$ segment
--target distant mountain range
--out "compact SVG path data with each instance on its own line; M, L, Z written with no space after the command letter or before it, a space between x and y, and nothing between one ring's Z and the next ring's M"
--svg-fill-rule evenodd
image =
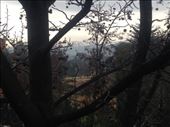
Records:
M68 54L70 60L71 59L75 57L77 53L87 53L86 49L90 49L89 50L95 47L95 45L91 43L81 42L73 42L72 45L72 47L68 49L66 53ZM13 47L8 47L7 49L9 53L12 53L13 51ZM107 47L111 47L111 43L110 45L107 45ZM114 44L118 44L118 42L117 42Z
M75 57L77 53L86 53L88 52L84 49L89 49L89 50L95 47L95 45L91 43L91 44L83 42L73 42L73 44L70 50L69 48L67 52L66 52L68 55L70 60L71 59ZM110 44L106 46L109 48L111 48L111 44ZM118 43L117 41L115 44Z
M73 42L73 44L71 48L66 51L68 52L66 52L71 60L74 56L76 56L77 53L86 53L86 50L84 49L91 49L95 46L94 45L85 43L86 42Z

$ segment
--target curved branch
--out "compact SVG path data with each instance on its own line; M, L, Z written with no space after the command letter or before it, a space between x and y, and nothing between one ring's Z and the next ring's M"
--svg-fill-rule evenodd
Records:
M57 8L53 7L52 8L64 14L65 18L69 21L72 19L70 18L69 18L65 12Z
M145 75L146 75L159 69L161 69L169 65L170 59L169 61L170 55L170 45L168 45L166 52L165 50L158 56L152 60L143 64L139 67L134 69L130 74L123 79L116 85L114 86L108 91L103 94L96 100L89 105L85 107L71 113L66 114L62 115L54 116L51 120L55 126L56 123L56 125L70 121L77 119L81 117L89 114L97 110L102 107L107 103L115 96L122 92L123 91L127 88L131 86L142 77Z
M1 65L0 68L1 74L1 78L0 87L2 88L4 93L11 105L14 109L18 115L21 120L23 120L24 123L26 127L34 127L39 126L44 127L43 122L44 120L41 115L39 111L35 105L33 105L33 104L25 94L23 90L18 81L16 76L10 67L10 65L7 61L7 60L1 50L0 51L0 57L1 57L0 61Z
M144 99L142 103L140 108L139 109L137 113L137 117L136 118L137 124L139 124L140 126L142 118L145 112L144 112L147 107L151 101L153 96L159 85L161 76L162 76L160 72L159 71L157 72L156 73L154 77L154 79L152 85L152 86Z
M126 64L125 62L125 65L121 65L117 67L116 67L113 69L104 73L100 74L96 76L84 83L80 85L71 91L67 93L61 97L54 103L54 107L55 107L59 104L61 103L69 97L81 90L93 83L101 78L110 74L116 71L118 71L124 67L125 66L129 65L130 63L130 62L129 60Z
M92 4L92 0L86 0L84 6L80 12L61 29L50 41L50 42L41 49L40 49L42 53L46 54L53 46L56 42L60 40L68 31L72 28L84 17L85 17L90 10L90 8Z

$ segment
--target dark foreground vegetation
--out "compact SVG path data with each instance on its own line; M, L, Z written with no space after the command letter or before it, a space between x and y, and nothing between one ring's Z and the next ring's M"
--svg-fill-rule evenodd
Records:
M152 0L140 0L136 3L132 0L125 0L113 2L109 9L104 8L104 3L96 0L68 0L66 8L74 5L82 8L74 17L69 18L65 12L56 8L53 5L56 0L39 1L23 0L19 0L25 11L25 15L21 14L20 20L25 16L27 20L28 39L28 43L23 42L22 34L20 40L13 39L8 36L10 30L6 28L7 23L1 23L0 35L1 35L0 63L1 79L0 88L1 105L0 109L2 114L0 126L8 125L12 127L105 127L170 127L170 32L170 14L164 19L152 19ZM87 46L84 52L78 52L74 57L70 58L68 50L73 45L67 40L59 41L70 29L76 28L81 32L82 27L89 32L90 37L87 42L94 46L91 47ZM66 17L68 21L62 28L58 28L49 20L48 16L53 10L57 10L63 13ZM133 20L133 10L136 6L137 3L139 7L137 11L140 11L140 21L139 25L131 25L127 22ZM115 21L126 21L128 26L115 26ZM154 22L164 22L164 28L154 27ZM115 38L120 39L125 35L129 37L125 40L115 44ZM49 31L56 31L57 33L50 41L49 39ZM6 43L13 47L13 52L9 52ZM50 22L54 27L48 26ZM159 0L159 4L165 1ZM82 21L83 17L88 20ZM157 7L155 11L160 11ZM119 33L122 28L123 33ZM119 6L118 9L115 5Z

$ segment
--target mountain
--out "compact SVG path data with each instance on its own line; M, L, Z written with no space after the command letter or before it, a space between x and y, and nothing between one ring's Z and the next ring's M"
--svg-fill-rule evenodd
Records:
M86 42L73 42L72 47L69 49L68 49L66 53L68 54L69 58L70 59L71 59L76 56L77 53L86 53L86 50L84 49L89 49L94 47L94 45L85 43Z
M87 53L86 49L90 49L89 50L95 47L95 45L91 43L79 42L73 42L73 44L71 48L67 50L66 54L67 53L69 57L69 59L73 59L76 55L78 53ZM114 52L115 48L115 46L120 42L117 42L113 44L109 44L106 46L104 47L107 48L113 51L111 52ZM104 55L109 56L108 52Z

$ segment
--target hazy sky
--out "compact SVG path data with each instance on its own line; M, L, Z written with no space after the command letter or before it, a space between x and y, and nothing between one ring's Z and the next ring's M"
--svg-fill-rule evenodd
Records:
M23 10L21 5L18 1L12 0L1 0L1 22L4 23L6 22L6 15L7 9L8 7L9 21L8 25L9 24L8 28L15 27L10 31L12 37L16 32L17 37L18 36L20 36L21 26L21 21L19 20L20 14ZM168 11L168 7L170 7L169 0L163 0L165 1L161 4L157 4L156 5L157 1L154 1L153 4L153 19L157 18L158 19L162 19L166 17L167 17ZM72 41L81 41L89 38L88 33L83 30L79 31L76 29L74 29L67 33L65 37L70 38L71 38ZM75 15L80 9L80 8L73 6L72 6L67 9L66 8L66 3L64 0L58 1L60 0L56 0L55 5L58 9L60 9L64 11L69 15ZM66 23L67 21L62 13L54 10L52 14L49 14L49 20L54 22L57 25L59 25L59 21L65 22ZM139 22L139 9L135 9L134 12L135 15L132 18L134 19L129 23L134 24L135 24ZM106 3L106 7L107 9L107 5L115 3L117 1L109 1L107 0ZM25 30L25 35L24 37L26 42L26 36L27 30ZM163 28L163 25L158 23L153 25L161 25ZM50 39L54 34L56 33L51 33ZM155 8L159 8L159 11L156 11ZM139 6L138 2L136 2L136 5ZM25 22L24 22L25 24L27 23Z

